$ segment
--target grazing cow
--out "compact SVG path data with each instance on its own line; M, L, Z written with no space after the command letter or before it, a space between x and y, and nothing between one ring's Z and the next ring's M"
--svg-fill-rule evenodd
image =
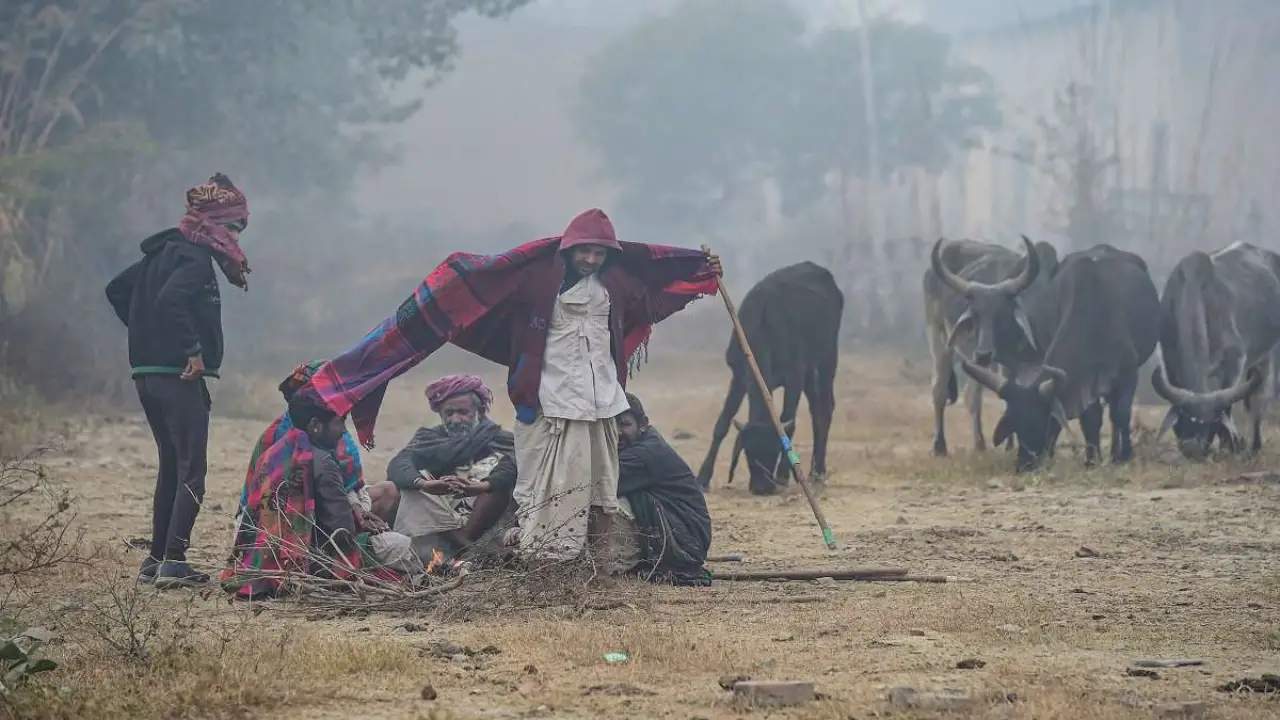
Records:
M947 451L943 416L945 405L957 401L958 391L953 352L971 356L982 367L998 364L1007 367L1035 356L1035 348L1023 305L1027 296L1034 295L1053 273L1057 265L1057 251L1048 243L1033 244L1023 236L1027 254L1021 255L1000 245L964 240L946 243L940 239L933 247L930 266L923 278L927 333L934 366L932 393L935 422L933 449L934 455L945 456ZM985 450L981 416L981 385L970 381L967 396L976 450Z
M838 338L845 299L830 271L808 260L776 270L759 281L745 296L738 311L743 330L770 392L781 386L785 389L780 418L789 437L792 433L801 393L808 399L813 437L812 477L821 481L826 474L825 457L835 400L834 383L838 360ZM750 473L750 492L760 495L772 494L789 480L789 463L781 452L780 439L736 335L731 337L725 357L733 375L723 409L715 426L709 450L697 477L703 489L709 487L718 450L732 423L737 430L730 469L730 483L740 454L745 452ZM745 425L733 420L746 394L750 393L749 418Z
M1261 423L1271 392L1258 392L1272 376L1273 355L1280 339L1280 255L1241 241L1209 254L1197 250L1181 260L1168 277L1161 300L1160 344L1163 369L1158 367L1152 373L1153 389L1171 405L1156 438L1172 428L1182 454L1189 459L1204 459L1216 437L1224 447L1241 452L1246 446L1231 417L1232 406L1241 401L1252 418L1252 451L1261 449Z
M1010 380L1003 379L990 369L962 359L964 371L1004 400L1007 406L992 436L997 444L1010 436L1018 441L1018 471L1034 468L1046 454L1051 454L1058 435L1070 420L1078 419L1086 443L1086 465L1094 465L1101 456L1102 401L1108 405L1112 429L1111 462L1126 462L1132 455L1130 420L1140 366L1152 355L1158 339L1159 298L1145 262L1139 256L1104 244L1065 256L1044 291L1024 301L1035 347L1044 349L1040 360L1012 366Z

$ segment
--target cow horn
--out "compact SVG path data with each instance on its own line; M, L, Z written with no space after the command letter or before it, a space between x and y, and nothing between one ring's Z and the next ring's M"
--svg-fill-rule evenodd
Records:
M1033 283L1038 276L1040 269L1040 261L1034 245L1026 236L1022 234L1021 238L1025 245L1027 261L1027 265L1019 275L1002 281L991 286L993 291L1009 295L1018 295Z
M961 358L961 365L965 372L982 385L999 394L1004 386L1005 380L989 369L975 365L965 358Z
M1195 393L1175 387L1168 383L1162 367L1158 366L1152 372L1151 381L1153 389L1157 395L1175 407L1184 407L1192 405L1197 402L1198 397Z
M945 239L939 238L931 251L931 262L933 271L949 288L958 293L964 295L969 293L974 284L958 276L943 264L941 257L941 252Z
M1253 368L1246 372L1246 380L1228 388L1205 393L1198 393L1171 386L1165 378L1162 368L1158 366L1153 370L1152 385L1157 394L1174 406L1183 409L1194 409L1205 415L1225 410L1253 394L1261 384L1264 378L1262 373Z
M1067 376L1066 372L1059 368L1049 365L1042 365L1040 375L1043 380L1039 383L1038 390L1041 395L1047 398L1053 395L1057 389L1058 390L1065 386L1067 380Z

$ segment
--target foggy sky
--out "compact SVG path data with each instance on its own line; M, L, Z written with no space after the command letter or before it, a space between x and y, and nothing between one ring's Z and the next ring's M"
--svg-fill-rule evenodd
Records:
M539 0L503 22L465 18L459 25L464 49L455 72L426 94L423 110L389 133L400 149L398 164L360 182L358 198L362 210L371 214L410 214L431 217L439 225L480 232L523 220L554 234L577 212L592 205L609 208L615 192L593 176L595 163L579 143L567 109L584 66L605 44L646 16L670 9L678 0ZM1081 0L866 0L868 14L889 12L905 20L927 20L950 32L969 32L1025 22L1082 6ZM850 23L857 17L856 0L802 0L796 5L805 9L817 24Z

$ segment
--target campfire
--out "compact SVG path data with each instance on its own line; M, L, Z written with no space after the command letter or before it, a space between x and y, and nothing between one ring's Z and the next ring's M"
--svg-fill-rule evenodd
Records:
M470 569L470 563L457 559L447 560L444 553L438 549L433 549L431 557L425 568L428 575L442 577L467 574Z

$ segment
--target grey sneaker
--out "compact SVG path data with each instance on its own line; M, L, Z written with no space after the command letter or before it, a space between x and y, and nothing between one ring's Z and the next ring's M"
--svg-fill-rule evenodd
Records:
M160 562L148 556L142 561L137 578L137 582L141 584L150 584L154 582Z
M155 577L154 584L157 589L170 589L205 586L209 581L211 576L193 569L186 561L165 561L160 564Z

